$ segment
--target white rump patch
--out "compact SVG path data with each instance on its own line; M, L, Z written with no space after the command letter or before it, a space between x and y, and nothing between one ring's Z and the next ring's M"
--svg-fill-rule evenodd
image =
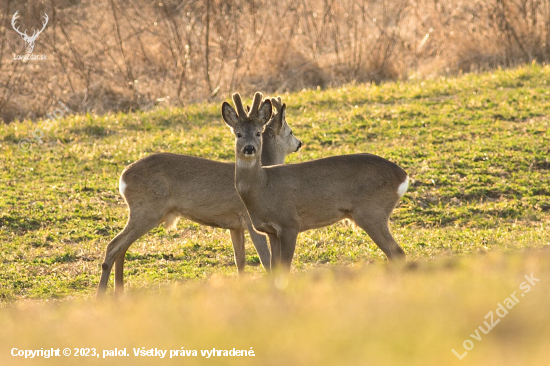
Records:
M400 184L398 188L397 193L399 196L400 199L406 192L408 188L409 184L409 177L407 176L404 182Z
M123 181L122 174L119 181L119 192L120 192L123 197L127 184Z

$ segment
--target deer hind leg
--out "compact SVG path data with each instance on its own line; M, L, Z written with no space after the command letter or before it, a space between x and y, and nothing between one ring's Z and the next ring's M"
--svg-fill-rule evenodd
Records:
M135 217L130 214L130 217L124 229L108 244L104 261L102 265L102 273L99 285L97 291L97 297L101 296L105 294L110 274L114 263L120 256L125 254L130 245L136 240L158 225L163 217L146 217L148 216ZM124 258L119 260L121 265L117 267L116 271L120 274L115 276L115 281L118 277L122 280L123 272L123 266Z
M389 229L389 215L392 210L376 209L370 208L368 209L364 209L352 214L353 219L357 225L367 232L370 237L375 243L385 254L389 260L405 259L405 253L401 247L396 242Z
M246 263L245 246L244 244L245 242L244 230L235 230L231 229L230 232L234 253L234 257L235 261L238 271L239 275L244 274L245 266Z
M249 222L248 227L251 239L260 259L260 261L267 273L269 273L271 268L271 254L267 242L266 236L260 234L255 231Z
M125 255L127 251L128 250L124 250L117 258L115 261L115 296L119 296L123 294L124 290L123 267L124 269Z

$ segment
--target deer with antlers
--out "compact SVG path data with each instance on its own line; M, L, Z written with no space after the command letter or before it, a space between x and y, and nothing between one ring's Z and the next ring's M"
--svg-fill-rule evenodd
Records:
M49 19L47 14L43 15L45 20L43 23L42 29L40 31L34 30L32 36L27 36L27 29L25 32L21 32L17 26L16 28L16 21L19 17L18 15L18 11L16 11L12 18L11 24L13 28L17 33L21 35L21 36L25 42L25 45L27 54L31 54L33 51L36 39L42 32L45 28L47 24Z
M390 260L402 259L406 254L393 238L388 225L390 214L407 189L409 180L406 172L396 164L376 155L368 154L356 154L331 157L295 164L266 167L261 165L261 157L265 144L262 140L262 133L272 114L272 102L268 99L262 101L262 93L255 93L251 110L246 114L239 94L235 93L232 98L237 111L225 101L222 106L222 118L235 135L235 183L236 189L247 209L255 229L268 235L271 247L271 271L279 268L281 273L289 273L299 232L327 226L344 219L349 219L366 232ZM280 113L285 114L286 105L282 105Z
M192 156L166 153L160 153L148 156L128 166L120 176L119 189L129 208L128 222L122 231L108 244L102 268L102 273L96 296L100 296L105 293L113 264L115 264L115 295L121 295L124 289L123 272L125 253L133 242L155 227L164 222L167 229L173 227L180 216L198 223L214 227L229 229L234 251L235 261L240 275L245 271L245 231L248 230L261 262L266 270L270 270L270 254L266 238L254 231L247 212L235 189L234 182L235 167L233 163L219 162ZM286 120L280 97L274 104L276 111L262 134L265 146L259 162L266 165L284 164L285 156L300 149L302 143L293 134Z

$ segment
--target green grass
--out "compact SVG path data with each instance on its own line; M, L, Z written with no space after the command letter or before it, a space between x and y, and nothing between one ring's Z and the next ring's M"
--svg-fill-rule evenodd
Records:
M288 106L287 119L305 145L301 151L286 160L291 163L340 154L367 152L378 154L400 164L412 178L411 187L392 216L392 231L411 259L523 248L540 248L550 244L550 118L550 67L535 65L478 75L376 85L349 85L336 89L306 91L282 96ZM0 199L0 301L8 302L20 299L46 299L87 296L93 292L99 278L100 266L106 245L124 226L128 212L117 190L118 175L127 164L154 152L167 151L229 161L234 159L232 135L221 120L219 103L191 105L182 109L158 109L130 114L71 116L62 120L46 134L41 145L31 135L37 127L45 129L45 120L36 124L26 121L0 126L0 188L2 192ZM156 288L165 284L193 278L207 278L213 274L232 275L236 274L228 232L182 221L175 232L167 233L162 226L136 242L129 250L126 272L129 288ZM343 224L300 234L294 265L296 270L329 265L344 265L384 261L383 254L363 231L355 231ZM258 277L263 274L258 258L248 240L247 258L249 271ZM21 151L17 144L23 137L34 141L31 151Z
M309 91L285 95L288 122L306 146L286 160L291 163L334 155L361 152L375 153L396 162L410 174L412 185L392 216L392 231L408 255L408 264L388 266L383 255L366 234L343 223L300 234L289 286L281 291L270 286L248 239L247 244L247 278L237 279L228 232L181 220L175 232L159 227L130 246L126 263L127 296L119 302L90 302L99 280L100 266L107 243L123 228L128 213L118 191L118 176L126 165L153 152L167 151L229 161L234 160L233 139L220 117L220 103L191 105L182 109L159 109L129 114L71 116L62 120L28 151L20 151L18 142L46 123L24 121L0 126L0 360L2 364L49 363L41 358L31 361L10 356L11 349L83 347L105 349L142 347L168 349L248 349L253 346L257 358L210 358L210 364L314 365L359 364L394 365L503 364L545 364L550 357L544 340L549 339L550 207L550 67L534 65L484 74L377 85L349 85L336 89ZM532 273L541 280L501 322L460 361L450 350L464 351L462 344L484 320L484 316L520 286L524 275ZM84 363L153 364L152 359L131 357ZM56 359L54 364L74 364L74 357ZM187 362L194 365L207 362L200 357Z

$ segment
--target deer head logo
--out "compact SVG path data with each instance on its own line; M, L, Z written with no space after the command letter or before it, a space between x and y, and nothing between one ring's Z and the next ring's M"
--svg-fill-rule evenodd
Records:
M39 31L34 30L32 36L28 36L26 33L26 29L24 33L20 31L19 30L15 23L18 18L19 18L18 14L18 10L12 17L12 23L11 21L12 26L17 33L19 33L25 42L25 46L26 48L27 54L31 54L33 50L34 46L34 44L38 36L45 28L47 24L49 19L46 13L44 16L45 22L43 22L43 26L41 30Z

